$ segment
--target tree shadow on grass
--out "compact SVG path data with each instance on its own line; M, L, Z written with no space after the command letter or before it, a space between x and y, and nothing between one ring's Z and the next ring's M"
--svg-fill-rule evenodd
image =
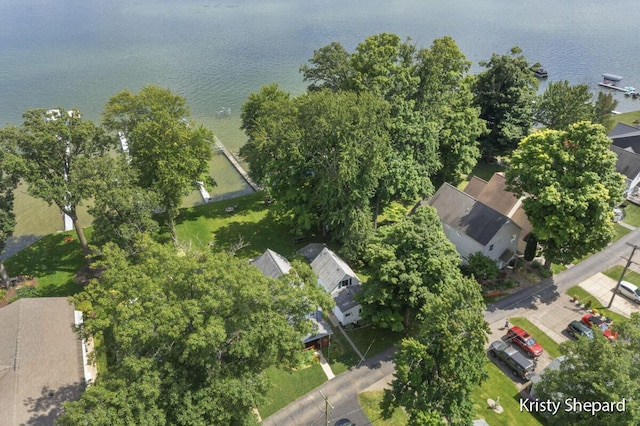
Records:
M10 257L5 263L8 273L13 276L21 275L37 277L42 296L65 296L79 291L73 279L73 275L82 267L86 265L86 261L84 257L80 246L74 233L59 233L50 235L44 237ZM43 290L40 285L48 282L47 277L57 274L63 274L63 276L56 277L54 285ZM71 278L64 279L64 275Z

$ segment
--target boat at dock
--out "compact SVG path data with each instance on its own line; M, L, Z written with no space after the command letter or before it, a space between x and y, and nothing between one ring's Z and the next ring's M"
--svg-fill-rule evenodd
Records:
M618 84L624 77L613 74L605 73L602 74L603 80L601 83L598 83L599 86L618 91L626 93L629 92L628 88L618 86Z

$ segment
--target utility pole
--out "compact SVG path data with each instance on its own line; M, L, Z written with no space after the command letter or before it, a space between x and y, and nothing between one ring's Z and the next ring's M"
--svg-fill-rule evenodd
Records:
M326 426L330 426L330 418L329 414L330 412L330 408L333 409L334 407L330 404L328 398L321 392L323 391L319 391L320 395L321 394L325 401L325 416Z
M623 270L615 288L614 288L612 296L608 305L607 304L607 308L611 307L614 299L618 290L619 290L619 286L624 277L625 274L629 266L632 262L633 257L635 252L638 247L637 245L632 245L632 251ZM629 245L631 244L626 243Z

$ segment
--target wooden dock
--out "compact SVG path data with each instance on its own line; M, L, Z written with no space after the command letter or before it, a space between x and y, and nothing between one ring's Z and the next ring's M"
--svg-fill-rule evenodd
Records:
M229 151L226 148L221 142L218 137L214 135L215 143L215 150L222 152L238 172L244 179L251 188L256 192L262 189L252 180L248 174L242 167L237 160L233 154Z
M599 86L614 90L626 93L630 92L629 91L629 89L627 88L620 87L613 84L610 84L602 82L597 84L599 85Z

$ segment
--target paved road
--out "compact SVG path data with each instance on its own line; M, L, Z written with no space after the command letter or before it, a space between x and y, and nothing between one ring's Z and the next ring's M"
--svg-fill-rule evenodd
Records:
M384 352L363 362L359 367L346 371L295 401L263 421L263 425L268 426L276 425L299 426L326 425L325 409L326 405L323 395L325 395L332 407L329 414L329 424L333 425L337 419L348 418L359 426L363 426L371 424L358 403L357 395L380 380L391 376L394 370L392 359L394 348L390 348Z
M550 304L569 288L578 284L588 278L618 263L629 256L631 252L630 244L640 245L640 229L636 229L610 245L604 250L594 255L574 266L536 285L518 292L487 306L485 318L490 324L497 321L502 320L506 317L513 316L512 312L531 307L534 303L534 296L538 296L541 304ZM636 253L637 257L640 258L640 253Z

